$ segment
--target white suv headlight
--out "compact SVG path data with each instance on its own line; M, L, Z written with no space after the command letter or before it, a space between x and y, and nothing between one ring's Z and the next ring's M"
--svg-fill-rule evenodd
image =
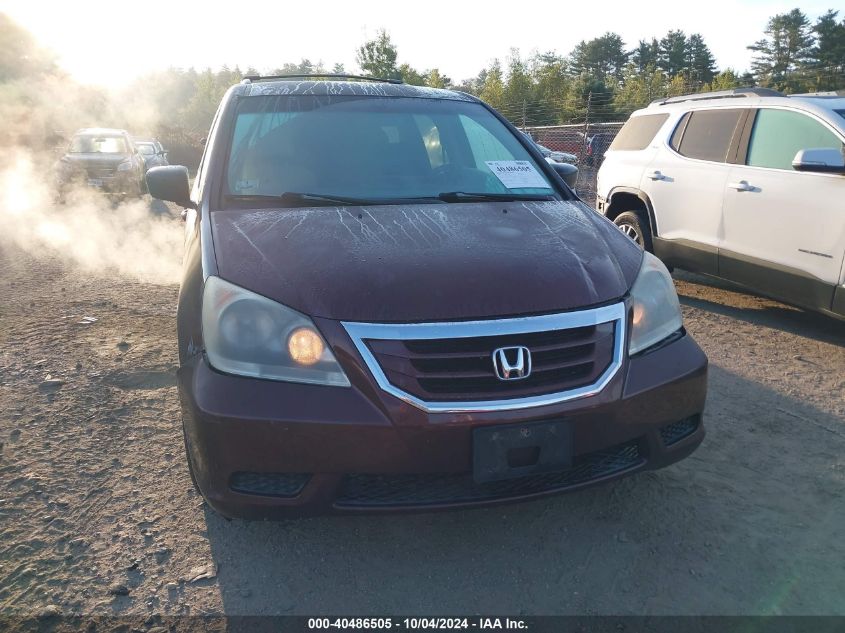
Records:
M670 274L662 262L652 254L645 252L641 268L630 292L633 310L631 338L629 344L629 354L635 354L661 341L682 327L682 316L676 291Z
M325 341L308 317L276 302L211 275L205 282L202 309L203 336L207 355L211 365L222 372L272 380L338 386L350 386L349 382Z
M133 168L133 164L131 160L126 160L128 161L121 162L117 167L117 171L127 171L132 169Z

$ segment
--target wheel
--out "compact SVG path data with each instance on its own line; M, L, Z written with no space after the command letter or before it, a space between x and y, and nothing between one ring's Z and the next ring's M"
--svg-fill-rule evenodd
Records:
M625 211L617 216L614 220L614 224L626 235L630 238L646 251L652 252L652 238L650 228L639 213L635 211Z

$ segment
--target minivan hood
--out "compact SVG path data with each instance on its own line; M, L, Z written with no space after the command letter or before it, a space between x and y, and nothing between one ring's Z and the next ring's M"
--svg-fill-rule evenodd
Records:
M625 295L633 282L641 263L642 251L610 223L581 202L541 202L471 203L214 211L211 216L215 256L220 277L311 316L350 321L379 322L414 322L475 319L564 311L612 301Z

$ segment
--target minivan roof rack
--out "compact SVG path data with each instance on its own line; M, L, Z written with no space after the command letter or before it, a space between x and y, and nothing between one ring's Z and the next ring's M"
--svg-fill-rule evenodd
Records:
M401 84L405 83L401 79L385 78L339 73L314 73L312 74L291 74L269 75L248 75L243 78L242 83L250 83L260 81L267 81L293 79L310 79L315 80L322 79L345 80L356 80L397 84Z
M649 104L652 105L663 105L691 101L715 99L757 96L766 97L784 97L788 96L779 91L768 88L756 87L742 87L726 90L692 94L673 97L656 99Z

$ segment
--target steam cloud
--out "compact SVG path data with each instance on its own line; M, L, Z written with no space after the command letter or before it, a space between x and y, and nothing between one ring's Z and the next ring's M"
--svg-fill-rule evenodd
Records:
M183 248L182 225L162 202L145 198L116 203L83 185L67 191L63 205L56 202L54 168L75 130L85 127L112 127L126 129L135 134L155 135L161 110L152 96L156 83L134 84L123 89L108 89L77 84L54 64L52 54L39 48L29 34L0 13L0 40L10 45L0 49L0 154L0 253L8 260L14 260L16 249L22 249L34 257L58 257L79 270L103 276L119 274L154 283L173 283L179 281Z
M182 226L163 202L144 198L117 203L82 185L65 192L64 204L57 203L54 188L54 167L75 130L84 127L114 127L127 129L132 133L148 133L157 127L157 113L152 100L142 91L113 91L77 84L56 70L39 75L0 83L0 193L0 251L16 247L35 257L57 257L86 272L102 276L118 274L153 283L175 283L179 280L183 247Z
M10 244L36 257L58 257L89 273L101 275L120 274L150 283L177 283L180 277L183 234L181 225L160 201L152 201L152 208L158 207L162 212L159 216L153 213L149 197L114 203L98 192L83 186L68 190L63 203L56 202L52 181L52 157L34 154L29 148L6 149L0 167L0 249Z

